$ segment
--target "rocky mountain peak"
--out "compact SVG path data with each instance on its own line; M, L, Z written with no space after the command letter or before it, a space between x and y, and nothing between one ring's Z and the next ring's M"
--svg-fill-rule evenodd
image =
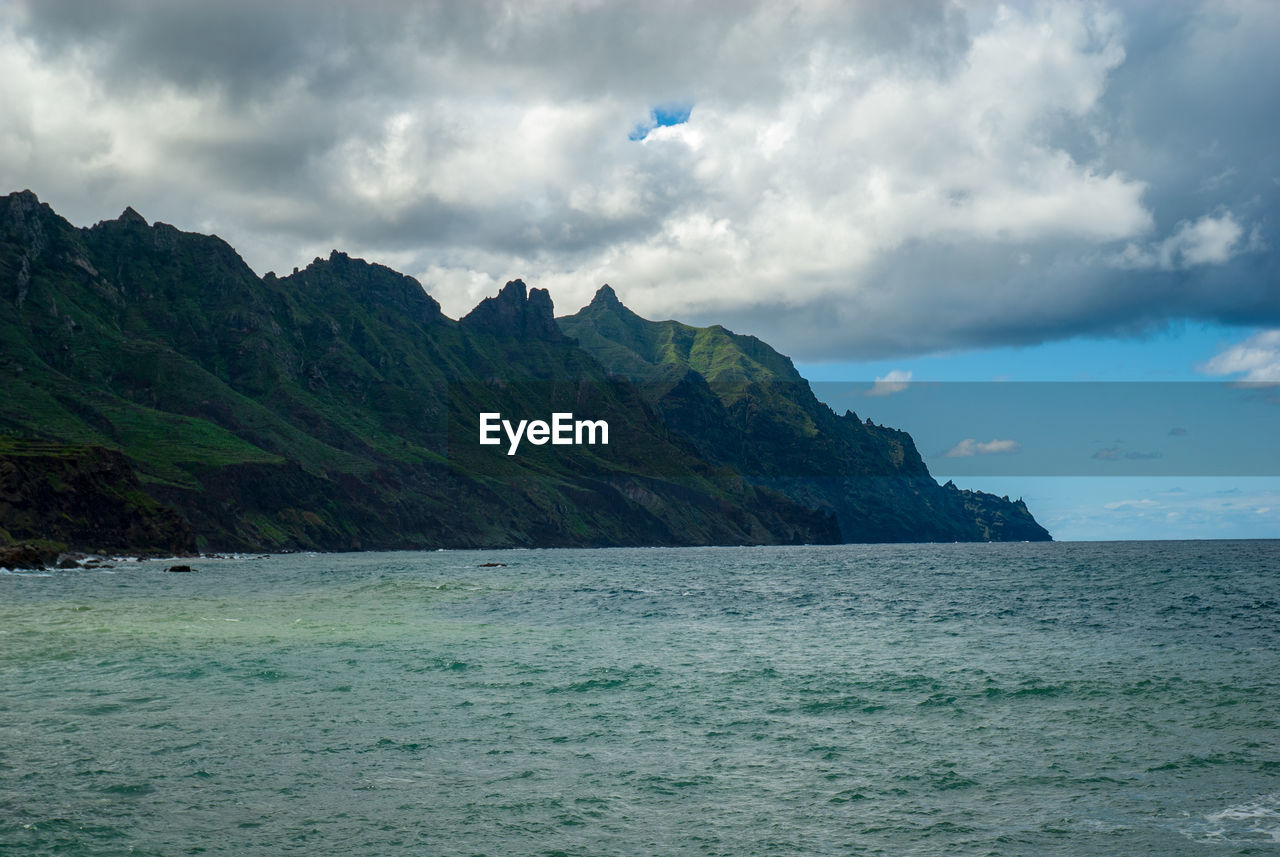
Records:
M125 209L117 219L118 222L125 224L139 224L144 227L149 225L145 218L130 206Z
M497 300L506 304L517 306L527 300L527 287L522 279L517 278L506 283L497 296Z
M15 237L26 249L25 255L31 260L41 254L47 242L44 219L56 217L48 206L42 204L34 193L28 189L0 197L0 237L7 233Z
M316 257L305 269L276 280L307 292L312 298L333 309L341 302L353 300L369 309L386 309L401 313L408 319L421 323L434 323L444 320L438 302L426 292L417 280L386 267L334 249L327 258Z
M41 205L40 201L35 193L27 188L21 191L17 191L0 198L6 200L10 206L27 210L33 210Z
M462 319L462 323L471 328L495 334L545 340L560 340L565 338L556 324L554 317L554 307L548 290L539 288L529 289L520 278L506 283L497 296L484 299L474 310Z
M609 284L604 284L598 290L591 301L590 306L601 308L616 308L623 307L615 292Z

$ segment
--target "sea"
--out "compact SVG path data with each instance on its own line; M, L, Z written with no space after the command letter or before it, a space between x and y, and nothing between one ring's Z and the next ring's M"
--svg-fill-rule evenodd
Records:
M0 855L341 855L345 857L560 855L1161 855L1280 855L1280 541L1156 542L414 552L285 555L190 559L194 573L165 573L172 561L115 561L107 568L0 574Z

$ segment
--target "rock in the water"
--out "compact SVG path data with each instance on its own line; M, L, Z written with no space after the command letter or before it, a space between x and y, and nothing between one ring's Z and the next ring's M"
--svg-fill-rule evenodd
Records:
M57 551L29 543L19 543L10 546L0 547L0 567L12 569L43 569L57 557Z

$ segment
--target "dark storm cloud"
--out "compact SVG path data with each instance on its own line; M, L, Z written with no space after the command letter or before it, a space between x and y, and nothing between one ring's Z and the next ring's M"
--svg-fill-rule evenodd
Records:
M807 45L824 41L843 52L925 55L935 63L955 62L965 44L963 16L943 2L920 2L905 10L876 2L850 3L833 15L814 14L802 4L705 3L697 13L678 2L577 4L482 2L375 2L355 4L342 0L282 0L270 3L235 0L217 3L110 0L89 4L71 0L20 3L19 32L33 38L49 56L87 47L101 55L99 69L123 87L161 82L194 89L217 89L240 99L267 90L299 75L320 94L416 90L413 58L433 57L465 77L517 91L538 90L555 97L613 94L651 96L656 89L691 93L713 89L753 100L783 92L779 72Z
M456 314L511 275L552 288L561 311L573 311L604 280L645 315L723 322L809 359L903 355L944 348L1032 343L1072 335L1128 335L1184 316L1251 325L1280 323L1280 175L1276 5L1259 3L1079 5L724 3L182 3L51 0L0 6L0 177L5 190L30 187L75 222L93 222L132 205L149 217L227 237L258 270L286 270L336 246L416 274ZM689 121L628 139L658 105L691 104Z

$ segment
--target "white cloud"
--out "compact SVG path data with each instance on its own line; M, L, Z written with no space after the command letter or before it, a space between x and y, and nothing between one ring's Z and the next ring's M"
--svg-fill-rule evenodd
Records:
M1137 460L1149 460L1163 458L1163 453L1156 451L1147 451L1125 450L1123 444L1099 449L1092 454L1091 458L1104 461Z
M1219 217L1205 216L1192 223L1182 223L1162 251L1166 266L1172 265L1174 257L1179 257L1185 267L1203 264L1222 264L1228 261L1239 244L1244 231L1231 213L1227 212Z
M1174 233L1164 240L1145 247L1130 243L1113 260L1118 267L1134 269L1153 268L1167 271L1182 270L1199 265L1224 264L1254 243L1242 241L1244 229L1230 211L1215 215L1205 215L1193 222L1187 221L1179 223Z
M1119 21L1114 15L1075 6L1054 6L1038 17L1004 9L946 74L818 45L808 46L806 67L782 70L788 83L784 98L755 104L727 103L711 92L698 101L687 124L650 135L649 141L688 159L693 192L703 216L724 227L707 243L687 247L660 233L642 243L620 246L610 260L613 278L647 310L706 311L745 299L770 299L795 307L831 295L859 299L874 308L882 299L910 300L909 294L883 295L868 277L874 264L911 243L1017 245L1049 240L1104 242L1140 235L1152 227L1151 215L1142 202L1144 183L1075 159L1046 141L1039 128L1063 117L1086 124L1104 90L1107 74L1123 61ZM922 282L913 289L922 297L939 284Z
M1248 519L1252 516L1270 517L1280 496L1275 489L1273 480L1254 478L1262 487L1251 488L1240 501L1226 500L1215 494L1198 491L1173 493L1162 491L1160 499L1145 497L1118 500L1101 504L1101 509L1120 516L1114 519L1098 518L1092 523L1124 526L1126 515L1182 522L1193 529L1184 534L1173 530L1153 536L1159 538L1198 537L1222 537L1223 532L1239 526L1250 526ZM1271 537L1274 531L1245 533L1254 537ZM1097 515L1096 511L1081 510L1087 514Z
M799 356L878 356L1131 329L1168 317L1280 313L1274 291L1210 279L1237 263L1264 260L1279 193L1272 89L1280 6L1233 1L1188 11L1050 0L1032 5L761 2L732 4L548 2L373 6L356 15L339 2L195 3L110 0L92 4L16 2L0 3L0 193L29 187L78 225L114 216L127 205L188 230L217 231L258 270L287 270L335 247L418 275L451 315L465 314L491 284L516 276L551 289L561 311L572 311L607 281L642 315L729 322ZM659 104L692 104L688 121L628 139Z
M892 370L882 376L876 378L872 388L864 393L868 396L885 396L904 391L908 388L913 375L912 371Z
M985 442L980 442L972 438L965 438L944 454L944 458L964 458L982 455L1003 454L1015 454L1020 452L1022 448L1020 443L1011 439L995 439Z
M1267 383L1280 382L1280 328L1258 332L1245 341L1226 348L1196 368L1203 374L1218 376L1239 376L1239 380L1247 382Z
M1117 510L1127 508L1139 508L1159 506L1158 502L1149 498L1134 500L1127 500L1105 503L1102 507L1108 510Z

